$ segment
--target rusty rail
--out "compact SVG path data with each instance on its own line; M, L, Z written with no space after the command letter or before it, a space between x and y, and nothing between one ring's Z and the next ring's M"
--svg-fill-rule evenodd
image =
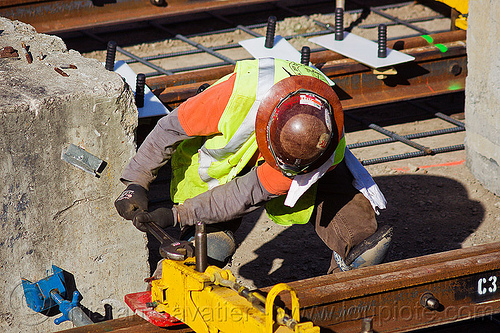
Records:
M5 0L0 3L0 16L22 21L31 25L39 32L53 34L74 31L90 28L102 27L119 24L123 25L146 20L170 18L182 15L194 15L202 12L234 9L246 6L278 2L278 0L230 0L226 1L214 0L201 1L179 0L169 0L165 2L169 5L162 7L152 5L149 0L68 0Z
M353 60L345 58L331 51L319 51L311 54L311 61L337 84L335 88L345 110L442 94L457 91L464 90L467 73L465 31L456 31L441 33L423 37L415 37L389 42L389 47L398 49L415 57L415 62L402 65L396 67L398 74L383 80L378 80L369 68ZM233 71L234 65L226 65L192 72L147 78L146 82L164 104L172 108L195 94L199 86L203 83L212 83L223 76Z
M339 332L359 332L362 318L369 317L373 319L375 332L402 332L500 313L500 291L497 286L500 275L500 243L493 243L474 247L456 250L393 262L340 274L293 282L289 284L297 290L301 303L302 315L311 320L317 325ZM439 303L435 310L424 307L422 297L430 292Z
M356 333L360 332L362 319L371 318L375 332L382 333L406 332L417 329L436 326L463 320L488 316L500 313L500 291L497 287L500 283L500 243L493 243L468 248L455 250L392 262L351 271L317 277L290 283L299 296L303 320L311 320L327 332ZM135 332L163 332L165 331L135 316L131 316L80 328L63 331L68 333ZM189 328L167 330L172 333L191 332ZM284 297L283 301L288 304L289 300ZM266 287L263 292L270 291Z

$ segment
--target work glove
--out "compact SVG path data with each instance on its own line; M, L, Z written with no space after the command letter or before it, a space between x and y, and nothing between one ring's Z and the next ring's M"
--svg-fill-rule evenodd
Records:
M141 186L136 184L130 184L120 195L115 201L115 207L120 216L128 220L133 220L136 215L141 212L147 211L148 205L147 190Z
M136 228L141 231L146 232L147 228L145 224L152 222L154 222L159 226L164 229L171 226L174 226L176 223L172 209L166 208L159 208L151 212L142 212L137 214L133 219L133 223Z

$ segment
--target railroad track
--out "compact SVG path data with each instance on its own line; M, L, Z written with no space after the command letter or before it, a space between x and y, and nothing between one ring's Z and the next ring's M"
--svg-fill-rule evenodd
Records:
M86 0L4 0L0 5L0 16L17 19L21 21L33 25L38 32L55 34L79 31L83 29L107 27L117 25L126 25L138 23L144 20L178 18L184 15L190 16L209 11L218 11L253 5L266 4L269 0L210 1L195 1L179 0L155 1L159 3L165 3L166 5L154 6L150 0L94 0L90 1Z
M288 283L297 291L301 306L301 317L321 327L323 332L357 333L361 331L363 319L370 318L375 332L405 332L478 318L484 319L474 322L473 329L469 331L452 326L451 331L460 332L494 332L500 328L494 315L500 312L500 294L497 290L497 282L500 275L500 243L494 243L465 249L456 250L398 261L341 273ZM70 329L65 333L101 333L114 331L121 332L166 332L164 330L133 316L109 321L86 327ZM189 328L168 329L170 333L193 332ZM282 297L285 304L289 305L289 299ZM264 293L271 288L263 288ZM425 332L440 332L437 330Z
M210 20L212 35L239 31L255 37L261 35L269 12L277 12L280 19L312 13L311 5L331 6L331 2L319 1L169 1L166 7L153 6L149 0L125 0L114 3L105 0L79 1L5 0L0 6L0 15L21 20L34 26L38 31L60 35L70 46L83 52L105 49L108 40L117 40L121 51L130 67L136 66L146 73L148 85L166 106L172 109L195 93L201 84L213 82L233 70L235 61L242 59L238 43L208 46L193 41L204 34L203 30L182 24L193 19ZM298 292L301 302L303 316L319 325L327 332L360 332L362 318L372 318L375 332L402 332L476 318L486 318L489 324L496 325L493 315L500 312L500 296L496 288L497 278L500 274L500 243L480 246L398 261L332 276L324 276L290 283ZM465 31L445 31L422 28L421 23L438 17L424 17L421 21L384 16L391 25L402 25L410 30L405 35L390 40L388 46L415 56L415 62L395 67L399 74L382 80L378 79L371 69L354 61L320 48L312 49L311 62L334 81L348 120L385 135L385 139L356 143L351 149L393 142L402 142L416 150L410 153L379 157L361 161L366 165L463 149L463 144L441 147L425 147L414 144L412 139L464 131L464 123L419 103L420 99L463 92L467 73ZM374 123L360 118L357 111L370 107L397 102L415 104L434 117L440 117L451 124L447 129L401 136ZM90 328L75 328L66 332L166 332L134 316L98 323ZM140 35L168 36L172 40L184 43L191 49L157 54L136 54L132 45ZM328 23L317 21L317 31L284 36L289 41L332 32ZM212 61L188 66L176 59L190 55L212 57ZM362 3L350 11L363 15L368 11L383 16L388 6L364 8ZM158 65L167 58L180 66L164 68ZM428 305L429 293L442 307L430 309ZM187 327L168 332L192 332ZM146 124L151 127L157 119L148 119ZM259 19L253 21L248 18L250 12Z

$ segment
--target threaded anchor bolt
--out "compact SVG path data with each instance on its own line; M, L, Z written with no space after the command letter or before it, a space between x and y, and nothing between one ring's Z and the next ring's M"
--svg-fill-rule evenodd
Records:
M309 47L307 46L303 46L301 50L301 64L308 65L309 65L310 59L310 52L311 52Z
M335 11L335 40L340 41L342 41L344 37L344 12L343 8L337 7Z
M272 48L274 45L274 41L276 26L277 18L274 16L269 16L267 26L265 45L266 48Z
M381 58L386 58L387 56L387 26L384 24L380 24L378 27L378 57Z
M105 68L109 71L114 71L114 64L115 60L117 43L114 41L109 41L107 45L107 52L106 57Z
M141 73L138 73L136 79L136 87L135 102L137 107L140 108L144 106L144 102L145 82L145 74Z

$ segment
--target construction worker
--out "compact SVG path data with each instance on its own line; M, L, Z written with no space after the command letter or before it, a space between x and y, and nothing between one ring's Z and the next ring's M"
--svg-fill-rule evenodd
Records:
M269 217L277 223L287 225L312 221L319 236L333 252L330 271L350 269L351 260L346 264L344 260L349 252L377 230L375 215L377 208L385 208L385 199L367 172L346 148L343 130L343 112L339 99L318 70L298 63L270 58L238 62L233 73L221 79L207 89L186 101L168 115L160 119L125 169L121 181L128 186L115 202L118 213L142 231L146 231L145 223L154 221L163 228L180 225L183 239L190 239L194 233L194 225L198 220L207 223L209 259L222 265L229 260L236 248L233 235L245 214L264 206ZM171 198L175 205L171 208L160 208L148 213L148 190L159 169L171 159ZM362 248L357 257L391 236L387 230L383 230Z

